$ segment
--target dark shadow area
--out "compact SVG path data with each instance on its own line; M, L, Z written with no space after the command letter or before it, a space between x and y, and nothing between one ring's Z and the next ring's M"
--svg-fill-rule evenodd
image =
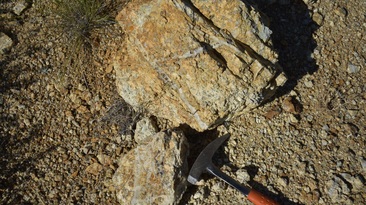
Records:
M23 198L21 187L25 186L31 180L31 174L38 176L44 175L35 166L36 162L46 154L53 151L56 147L50 147L45 150L33 150L30 156L29 150L36 145L39 137L42 137L43 133L42 125L36 123L31 127L21 127L19 121L21 121L19 114L11 111L13 104L7 101L11 98L20 100L25 97L21 95L20 89L25 89L37 81L33 75L25 77L19 77L24 73L30 71L25 71L26 65L14 65L13 62L22 55L30 54L34 48L30 47L25 53L20 53L9 55L6 53L0 58L0 204L29 204ZM16 44L17 40L16 37L8 33Z
M266 1L244 0L248 4L252 5L268 17L270 22L269 27L273 32L271 35L274 49L279 53L278 62L283 69L288 78L288 80L284 86L277 91L277 95L275 97L281 96L291 91L302 77L307 74L313 74L318 68L315 61L311 56L312 52L317 46L315 41L313 38L313 34L319 27L312 19L306 4L301 0L293 0L287 4L281 4L277 2L269 5Z
M180 125L179 129L184 131L184 133L188 140L189 146L188 166L189 168L190 169L197 158L203 149L211 142L218 137L219 137L217 131L218 130L210 130L203 132L198 132L187 125ZM188 181L188 185L187 189L185 192L179 204L182 205L188 204L190 198L197 192L197 187L199 187L195 185L191 185ZM209 174L202 174L201 179L206 180L210 178ZM217 155L215 153L214 157L215 159Z
M27 137L23 137L18 133L24 132L23 128L19 128L16 117L8 117L1 115L0 122L3 126L0 130L0 171L0 204L29 204L25 202L21 193L22 190L18 190L31 179L31 172L36 176L44 175L35 167L35 162L44 157L48 153L53 151L56 147L51 147L43 151L36 151L30 156L25 153L24 147L29 147L32 142L37 140L37 138L42 136L42 127L37 125L32 128ZM6 131L6 129L14 131L16 130L14 134Z

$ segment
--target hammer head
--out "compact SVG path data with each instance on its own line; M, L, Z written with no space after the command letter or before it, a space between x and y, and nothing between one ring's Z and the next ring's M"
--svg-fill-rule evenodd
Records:
M221 144L227 140L230 136L230 134L226 134L216 139L207 146L200 154L194 163L189 173L188 179L186 180L192 184L197 184L202 173L206 171L207 168L213 166L212 162L212 158L217 149L221 146Z

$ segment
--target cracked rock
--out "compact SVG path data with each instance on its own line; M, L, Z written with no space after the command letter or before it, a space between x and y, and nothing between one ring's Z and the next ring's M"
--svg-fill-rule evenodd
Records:
M116 71L117 89L126 102L136 108L144 108L152 114L172 121L174 126L181 124L187 124L199 131L213 128L224 121L244 113L258 106L273 95L277 87L283 85L286 80L281 68L277 63L277 53L272 49L270 36L271 32L267 25L267 20L254 8L239 0L229 1L222 1L218 4L213 2L194 1L164 0L158 2L135 0L129 2L119 14L116 19L125 31L126 39L120 53L114 55L114 67Z
M113 181L119 203L124 204L161 204L165 205L172 204L177 204L182 196L186 188L186 178L188 170L187 158L188 150L188 144L185 137L182 132L176 131L169 133L160 132L151 137L149 142L138 146L122 157L119 161L119 167L113 177Z

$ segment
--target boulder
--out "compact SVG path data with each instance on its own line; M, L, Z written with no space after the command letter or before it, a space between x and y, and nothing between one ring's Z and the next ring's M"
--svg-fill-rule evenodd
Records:
M239 0L208 1L196 0L189 1L173 0L161 0L157 1L141 0L132 0L124 8L116 18L125 32L126 37L120 52L114 55L114 66L118 91L125 101L136 108L143 108L156 116L172 121L173 125L186 124L199 131L203 131L214 127L231 118L242 114L258 106L273 95L277 87L283 85L286 80L281 68L277 63L277 55L272 48L270 37L271 31L267 26L265 18L254 8Z
M138 146L129 152L120 159L118 168L113 177L113 184L117 194L117 198L120 204L160 204L164 205L177 204L181 198L186 188L187 183L186 178L188 174L188 166L187 162L188 148L188 143L182 132L176 131L170 132L160 132L150 137L150 141Z

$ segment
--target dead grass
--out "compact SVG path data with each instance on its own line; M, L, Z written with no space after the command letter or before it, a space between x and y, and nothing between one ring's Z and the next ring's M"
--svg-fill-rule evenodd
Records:
M110 16L110 8L106 2L102 0L55 0L56 6L56 14L59 16L61 21L59 25L62 30L63 34L66 35L71 50L75 52L92 52L93 47L94 45L92 37L95 31L99 28L107 26L114 23L112 16Z

